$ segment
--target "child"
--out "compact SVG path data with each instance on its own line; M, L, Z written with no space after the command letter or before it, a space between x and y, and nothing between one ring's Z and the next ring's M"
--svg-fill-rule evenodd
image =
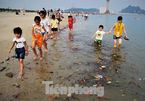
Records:
M34 19L35 24L33 25L32 30L32 36L33 42L32 40L32 45L34 56L34 60L36 60L38 55L37 56L36 45L38 47L40 54L40 60L42 60L42 49L43 39L43 35L42 34L43 30L46 31L43 26L44 25L41 25L40 21L41 23L41 18L38 16L37 15Z
M46 17L46 12L42 10L42 12L41 10L39 14L41 18L41 23L44 27L46 31L46 33L44 30L43 35L43 43L45 51L46 53L48 51L47 44L46 40L48 39L48 34L50 30L50 24L47 18Z
M119 48L122 44L122 36L123 32L125 35L124 39L128 40L127 34L126 31L125 26L122 21L123 20L122 16L119 16L116 23L114 24L110 31L110 33L113 29L114 31L114 36L113 34L114 43L114 47L117 47L117 43L118 41L118 46Z
M56 39L57 41L58 28L58 23L59 23L57 19L56 20L55 15L52 15L51 25L51 29L53 37L54 43L55 44Z
M16 58L18 59L18 64L19 62L20 69L19 73L18 78L22 78L24 74L24 64L23 60L25 57L25 50L27 55L28 53L28 48L25 38L22 37L22 29L19 27L17 27L13 29L14 35L15 33L15 38L13 38L13 43L9 51L10 54L11 52L11 51L15 45L16 49L15 47Z
M94 35L93 38L95 37L95 40L94 41L96 45L101 46L102 41L104 34L111 34L108 32L104 32L104 26L103 25L99 25L99 27L97 31Z
M74 19L72 15L70 13L68 16L68 26L70 31L74 30L73 29Z
M73 39L72 31L73 31L74 18L73 17L70 13L68 16L68 22L69 32L70 30L69 35L69 40L72 41Z

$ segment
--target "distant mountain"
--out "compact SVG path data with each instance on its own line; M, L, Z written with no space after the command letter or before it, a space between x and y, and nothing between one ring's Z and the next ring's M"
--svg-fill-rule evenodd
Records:
M81 12L94 13L99 13L99 10L95 8L87 8L89 9L85 8L72 8L64 10L66 12L75 12L76 13Z
M126 8L121 10L121 13L134 13L141 14L145 14L145 10L140 8L139 6L131 6L131 5L127 7Z
M7 12L5 11L10 12L17 12L15 11L19 12L21 12L19 11L23 9L17 9L5 8L0 8L0 12ZM27 12L38 12L35 10L24 10Z

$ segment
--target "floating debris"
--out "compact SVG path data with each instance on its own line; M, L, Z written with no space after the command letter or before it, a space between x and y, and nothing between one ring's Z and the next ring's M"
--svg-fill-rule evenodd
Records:
M96 80L99 80L103 78L103 76L98 74L97 76L94 76Z
M101 66L102 68L106 68L106 66Z
M7 73L5 75L10 78L13 78L13 73L11 72Z
M112 83L112 78L107 76L106 78L105 76L105 78L107 82L105 83L110 84Z
M106 69L106 66L102 66L98 68L100 69L103 70L101 69Z
M118 73L119 72L118 69L115 69L115 72Z
M139 78L139 81L145 81L145 78Z
M108 76L105 77L106 81L112 81L112 78Z
M111 84L112 82L111 81L107 81L107 84Z
M71 97L73 95L70 93L66 95L68 96L66 97Z
M123 93L122 96L125 96L125 93Z

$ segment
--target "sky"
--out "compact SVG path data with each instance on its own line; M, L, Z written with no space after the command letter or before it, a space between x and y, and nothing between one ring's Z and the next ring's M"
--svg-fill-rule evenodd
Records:
M16 9L23 8L27 9L38 10L43 8L50 9L59 9L57 8L65 9L74 7L81 8L96 8L100 9L100 8L105 6L106 4L106 0L0 0L0 8L18 8ZM109 4L110 6L109 7L112 12L117 12L124 8L128 6L128 5L139 6L143 9L145 9L145 0L110 0L110 4Z

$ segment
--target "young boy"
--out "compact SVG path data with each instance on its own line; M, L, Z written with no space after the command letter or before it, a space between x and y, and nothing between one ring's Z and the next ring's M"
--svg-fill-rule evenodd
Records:
M72 33L73 29L74 19L72 15L70 13L68 16L68 21L69 33L69 37L68 37L70 41L73 41L73 37Z
M95 36L95 40L94 41L96 45L101 46L102 41L104 34L111 34L109 32L105 32L104 30L104 26L103 25L99 25L99 27L95 34L93 35L93 39Z
M43 42L44 48L45 50L43 51L48 52L47 43L48 42L46 42L48 38L48 34L50 30L50 25L49 21L46 17L46 12L42 10L42 12L41 10L39 14L41 18L41 23L44 27L46 31L45 30L42 34L43 36Z
M113 29L114 31L114 36L113 34L114 44L115 49L116 47L120 47L122 44L122 37L124 32L125 36L124 39L128 40L127 34L126 31L124 23L123 25L123 20L122 16L119 16L117 20L117 21L110 30L110 34ZM117 44L118 42L118 46Z
M36 60L38 55L37 56L36 45L38 47L40 55L40 60L42 60L42 51L43 39L43 35L42 34L43 30L46 31L44 27L42 26L44 25L41 25L40 21L41 23L41 18L39 16L35 16L34 21L35 23L32 28L32 39L33 39L32 43L32 47L34 55L34 60Z
M28 46L26 42L25 38L22 37L22 29L19 27L17 27L13 29L14 35L15 33L15 38L13 38L13 43L9 51L10 54L11 52L11 50L15 47L13 46L17 47L15 49L16 57L18 60L18 61L20 68L18 78L22 78L22 77L24 74L24 64L23 60L25 57L25 50L27 55L28 53Z
M51 25L51 29L53 37L54 42L53 45L54 45L57 39L58 31L58 23L59 23L57 19L56 20L55 15L52 15Z

